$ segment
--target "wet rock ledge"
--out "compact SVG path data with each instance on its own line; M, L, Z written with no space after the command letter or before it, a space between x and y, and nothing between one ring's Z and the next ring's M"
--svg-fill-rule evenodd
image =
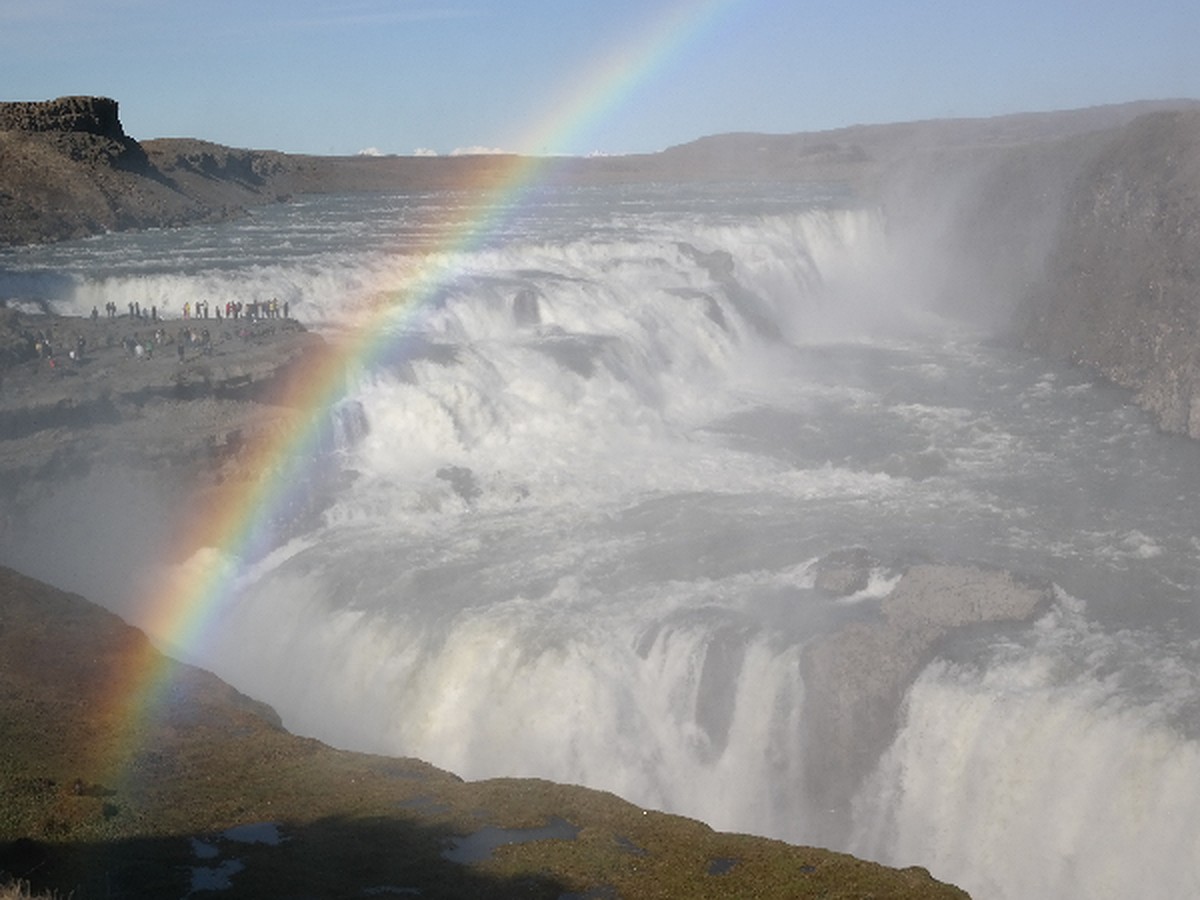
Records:
M169 665L159 705L131 710L123 705L146 676L166 665L141 632L87 601L0 567L0 822L0 886L12 878L55 896L176 898L214 891L227 898L371 896L573 898L707 897L965 898L965 892L936 881L922 868L894 870L837 853L742 835L719 833L694 820L641 809L607 793L527 779L501 779L470 783L415 759L388 758L340 751L284 731L270 709L241 695L211 674L180 664Z
M287 386L328 351L325 341L291 319L246 320L178 319L156 321L128 316L88 318L26 314L0 308L0 489L62 475L80 476L98 465L115 464L145 469L174 466L215 480L237 473L239 449L257 436L286 425L296 411L286 406Z

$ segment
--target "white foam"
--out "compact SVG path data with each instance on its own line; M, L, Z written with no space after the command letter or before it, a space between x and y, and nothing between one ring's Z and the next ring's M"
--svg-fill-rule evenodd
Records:
M814 592L811 562L834 548L866 545L879 559L972 559L1083 583L1088 605L1060 594L1053 613L1026 630L978 636L923 673L896 714L901 731L853 800L854 849L903 865L921 864L985 897L1196 896L1195 882L1196 670L1188 609L1197 585L1193 456L1117 410L1115 399L927 319L929 274L899 254L879 212L766 203L735 211L649 185L613 202L602 192L555 196L538 210L510 209L501 235L451 254L434 219L466 215L470 198L316 199L227 226L135 237L128 234L3 256L0 296L82 312L109 299L176 310L185 302L287 298L295 315L332 333L388 309L380 354L352 376L318 463L337 474L320 520L305 536L252 561L204 550L174 571L177 587L215 579L229 588L209 606L206 642L179 650L277 709L291 729L355 749L421 756L466 776L533 775L613 790L638 803L698 816L718 827L811 842L839 839L842 810L812 809L805 783L806 698L799 674L809 640L875 611L897 576L879 568L863 592L835 602ZM27 528L0 518L0 546L9 561L62 580L67 559L75 591L115 583L104 602L130 615L128 581L154 555L110 526L116 511L151 533L156 507L135 505L142 483L97 473L41 499Z
M1200 745L1172 725L1173 695L1178 702L1196 689L1191 667L1163 659L1146 660L1133 634L1127 651L1086 625L1066 606L1040 623L1038 644L1028 650L1013 646L985 667L937 664L925 672L909 693L905 724L874 775L864 784L855 802L854 852L897 865L921 864L980 898L1003 900L1028 897L1101 898L1195 896L1200 889L1200 799L1191 787L1200 776ZM1127 654L1146 661L1138 681L1151 677L1162 687L1143 703L1133 699L1113 657Z

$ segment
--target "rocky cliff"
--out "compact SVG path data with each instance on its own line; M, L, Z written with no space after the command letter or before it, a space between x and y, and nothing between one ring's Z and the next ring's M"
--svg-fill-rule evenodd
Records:
M1134 392L1136 402L1153 413L1164 430L1200 436L1200 111L1162 112L1139 118L1111 138L1086 168L1071 190L1044 281L1031 288L1020 331L1028 348L1084 366Z
M87 134L121 142L130 141L119 122L117 102L109 98L74 96L47 102L0 102L0 130L64 134Z
M244 206L276 200L280 194L270 180L284 173L277 154L222 149L205 152L197 149L197 142L164 142L151 151L123 132L115 100L96 97L66 97L51 101L0 103L0 245L60 240L114 230L182 225L231 215Z

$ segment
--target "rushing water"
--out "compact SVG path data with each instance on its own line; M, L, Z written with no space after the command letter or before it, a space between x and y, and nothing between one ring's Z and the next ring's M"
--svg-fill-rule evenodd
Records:
M209 645L182 651L279 711L290 729L350 748L422 757L469 778L528 774L612 790L636 802L705 819L716 827L829 845L897 865L920 864L982 898L1175 898L1200 895L1200 629L1200 510L1194 490L1200 459L1196 443L1162 435L1116 391L984 339L931 302L933 283L877 212L811 190L659 187L529 193L498 217L484 240L450 258L446 246L472 199L451 194L324 198L261 210L241 222L9 251L0 256L0 297L79 313L137 302L173 316L187 303L286 299L294 316L332 334L389 299L413 270L437 256L453 273L421 307L397 322L392 349L359 374L337 407L322 520L248 568ZM896 571L881 563L867 589L843 599L816 590L813 561L834 549L865 546L881 562L922 559L999 566L1054 582L1054 604L1031 625L971 632L946 644L908 690L890 746L833 809L816 808L806 720L802 660L810 642L876 610Z

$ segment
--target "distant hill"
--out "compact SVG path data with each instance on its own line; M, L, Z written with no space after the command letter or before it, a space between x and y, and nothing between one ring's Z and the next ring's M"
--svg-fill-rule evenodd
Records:
M0 103L0 245L55 241L116 230L177 226L232 217L253 206L276 202L296 194L414 189L502 183L511 173L513 157L320 157L227 147L196 139L136 140L123 132L115 99L76 96L41 102ZM1190 101L1152 101L1065 112L851 127L833 131L786 135L734 134L707 137L654 154L588 159L545 160L543 177L562 181L597 183L685 180L732 181L771 179L840 182L871 192L886 173L914 155L957 153L960 157L988 147L993 151L1118 127L1149 111L1200 105Z

